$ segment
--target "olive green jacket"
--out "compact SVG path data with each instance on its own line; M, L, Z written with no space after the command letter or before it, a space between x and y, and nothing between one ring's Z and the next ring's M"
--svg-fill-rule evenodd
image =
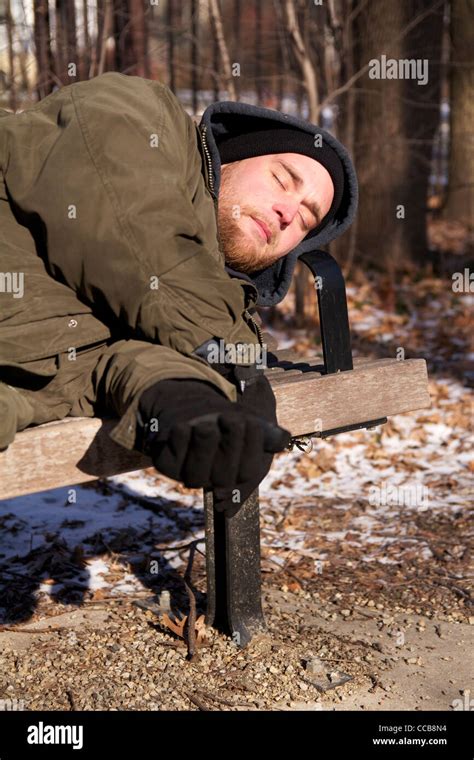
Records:
M12 385L27 372L39 378L53 377L57 371L57 355L70 349L126 337L158 343L179 352L182 357L181 377L205 378L225 392L229 400L236 400L236 388L193 352L213 336L228 342L260 343L260 338L248 310L256 304L258 293L254 284L228 276L218 239L215 200L211 193L200 131L170 89L158 82L112 72L61 88L26 111L15 114L0 110L0 275L0 381L4 371ZM165 361L156 380L177 375L175 360L169 367ZM23 294L12 292L14 277L23 274Z

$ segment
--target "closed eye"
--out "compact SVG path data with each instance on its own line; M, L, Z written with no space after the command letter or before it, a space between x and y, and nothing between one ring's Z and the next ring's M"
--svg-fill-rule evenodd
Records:
M285 190L288 189L285 186L281 181L276 174L273 174L273 176L277 181L281 187Z
M301 213L299 214L301 219L303 228L305 231L309 231L310 227L306 222L302 214ZM277 181L282 188L286 191L287 188L284 185L276 174L272 173L272 175Z
M309 231L310 229L310 227L306 222L302 215L300 213L300 217L302 221L303 228L305 231Z

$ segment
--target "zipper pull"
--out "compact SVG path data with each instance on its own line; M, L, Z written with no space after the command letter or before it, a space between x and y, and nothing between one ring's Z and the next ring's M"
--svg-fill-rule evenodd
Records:
M246 308L244 312L245 314L248 322L249 322L253 325L255 329L254 330L258 338L260 345L263 346L263 335L260 327L256 321L255 321L250 313Z

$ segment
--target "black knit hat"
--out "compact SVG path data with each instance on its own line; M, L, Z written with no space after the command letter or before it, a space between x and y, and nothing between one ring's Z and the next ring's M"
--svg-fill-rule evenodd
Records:
M228 136L223 136L216 140L222 164L228 163L262 155L278 153L298 153L314 159L324 166L330 175L334 186L334 196L330 209L316 229L318 232L330 222L335 217L343 196L344 182L344 173L342 164L337 152L319 137L318 132L314 135L299 129L289 127L285 125L279 126L257 129L251 132Z

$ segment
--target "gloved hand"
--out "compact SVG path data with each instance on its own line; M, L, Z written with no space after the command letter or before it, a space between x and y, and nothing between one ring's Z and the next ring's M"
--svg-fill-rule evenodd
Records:
M276 411L276 400L270 384L262 369L258 369L256 365L244 366L219 364L212 366L236 385L239 391L237 397L237 406L245 413L262 417L270 423L278 427ZM245 501L270 470L274 454L263 451L258 462L259 466L258 479L241 485L240 490L241 504ZM214 505L218 511L224 510L229 514L235 513L233 497L233 490L229 488L218 487L214 489ZM284 446L287 446L290 439L289 433Z
M275 452L283 450L290 440L290 434L276 424L275 400L268 381L262 375L256 384L252 396L255 402L258 388L263 405L257 410L253 404L245 405L244 396L251 385L238 395L238 402L234 403L205 381L184 379L163 380L148 388L140 397L137 418L138 437L135 448L150 455L157 470L189 487L213 487L215 506L230 515L236 512L269 471ZM235 501L235 488L240 498Z

